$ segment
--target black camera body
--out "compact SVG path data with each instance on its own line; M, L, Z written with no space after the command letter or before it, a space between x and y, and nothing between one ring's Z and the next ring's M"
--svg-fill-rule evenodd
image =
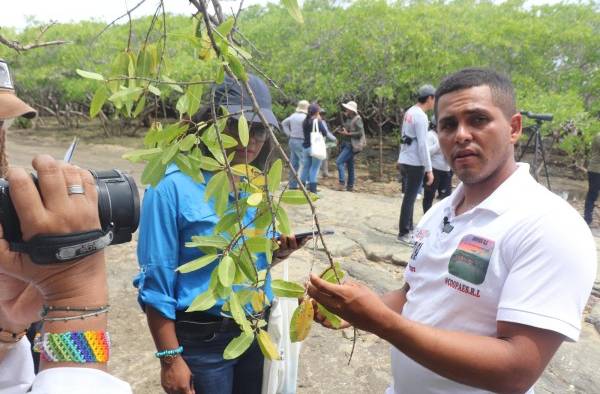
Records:
M405 135L402 135L400 140L401 142L401 144L406 144L404 145L410 146L413 141L413 138L410 137Z
M132 235L137 229L139 223L140 209L140 203L138 190L134 180L131 176L116 169L111 170L89 170L96 180L98 193L98 208L102 232L112 231L111 244L119 244L131 241ZM9 184L7 180L0 178L0 219L4 232L4 238L11 244L23 242L20 223L9 194ZM38 186L37 179L32 173L36 186Z

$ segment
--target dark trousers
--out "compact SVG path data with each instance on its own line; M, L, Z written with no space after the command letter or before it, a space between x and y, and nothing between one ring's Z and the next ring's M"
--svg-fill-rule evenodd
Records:
M402 164L402 169L405 185L404 196L402 202L399 223L399 235L401 236L410 232L413 228L413 215L416 198L422 183L425 171L423 166L414 166Z
M584 209L584 219L588 225L592 223L593 219L593 211L595 202L598 197L600 189L600 173L592 172L588 172L588 191L586 197Z
M452 188L451 182L452 176L452 172L433 169L434 180L432 184L428 186L429 185L424 184L424 195L422 203L423 205L423 213L427 212L431 207L437 191L439 199L445 198L451 194Z
M252 344L249 349L236 359L226 361L223 357L223 352L228 343L241 334L240 330L233 320L228 319L221 323L176 321L176 328L177 337L180 344L184 349L182 356L192 373L195 392L199 394L261 394L264 357L256 340Z

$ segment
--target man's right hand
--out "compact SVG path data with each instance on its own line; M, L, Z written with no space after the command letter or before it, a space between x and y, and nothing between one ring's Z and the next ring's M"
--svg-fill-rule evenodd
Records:
M161 361L161 385L167 394L195 394L193 383L193 376L190 369L181 356L176 356L172 362L168 364L165 362Z

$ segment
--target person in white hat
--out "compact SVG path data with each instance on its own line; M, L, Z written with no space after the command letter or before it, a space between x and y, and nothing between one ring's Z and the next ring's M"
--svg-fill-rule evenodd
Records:
M304 138L303 127L303 123L306 117L309 104L308 100L300 100L298 103L294 113L281 122L283 131L289 138L288 147L289 145L289 158L293 169L299 176L303 153L303 144ZM289 178L289 189L298 189L298 184L290 169Z
M346 120L342 129L338 132L340 135L340 153L336 161L338 172L339 190L343 190L344 188L348 191L353 191L355 178L354 173L354 157L359 151L356 146L356 142L353 145L353 141L360 141L364 138L364 127L362 119L358 113L357 103L353 101L341 104L345 111ZM345 171L347 167L348 176L346 180Z
M5 177L8 167L7 157L5 152L6 132L13 119L23 116L30 119L36 116L36 111L31 107L16 96L9 68L7 64L4 60L0 59L0 177Z

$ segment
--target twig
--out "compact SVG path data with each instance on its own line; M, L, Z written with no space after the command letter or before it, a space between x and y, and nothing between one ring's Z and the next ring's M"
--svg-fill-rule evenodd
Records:
M161 80L145 77L118 77L116 78L112 78L106 79L106 82L119 81L138 80L145 81L153 83L171 85L180 85L184 86L193 85L205 84L210 85L216 82L211 80L193 81L189 82L177 81L172 81L174 82L169 81Z
M44 42L36 42L29 44L24 45L19 42L15 40L10 40L6 38L0 34L0 43L20 53L26 51L38 48L62 45L71 43L71 41L61 40L56 40Z
M141 0L140 2L131 9L129 9L123 14L115 19L104 27L101 32L97 34L92 41L93 42L94 42L105 32L113 25L121 19L128 15L142 5L147 0Z

